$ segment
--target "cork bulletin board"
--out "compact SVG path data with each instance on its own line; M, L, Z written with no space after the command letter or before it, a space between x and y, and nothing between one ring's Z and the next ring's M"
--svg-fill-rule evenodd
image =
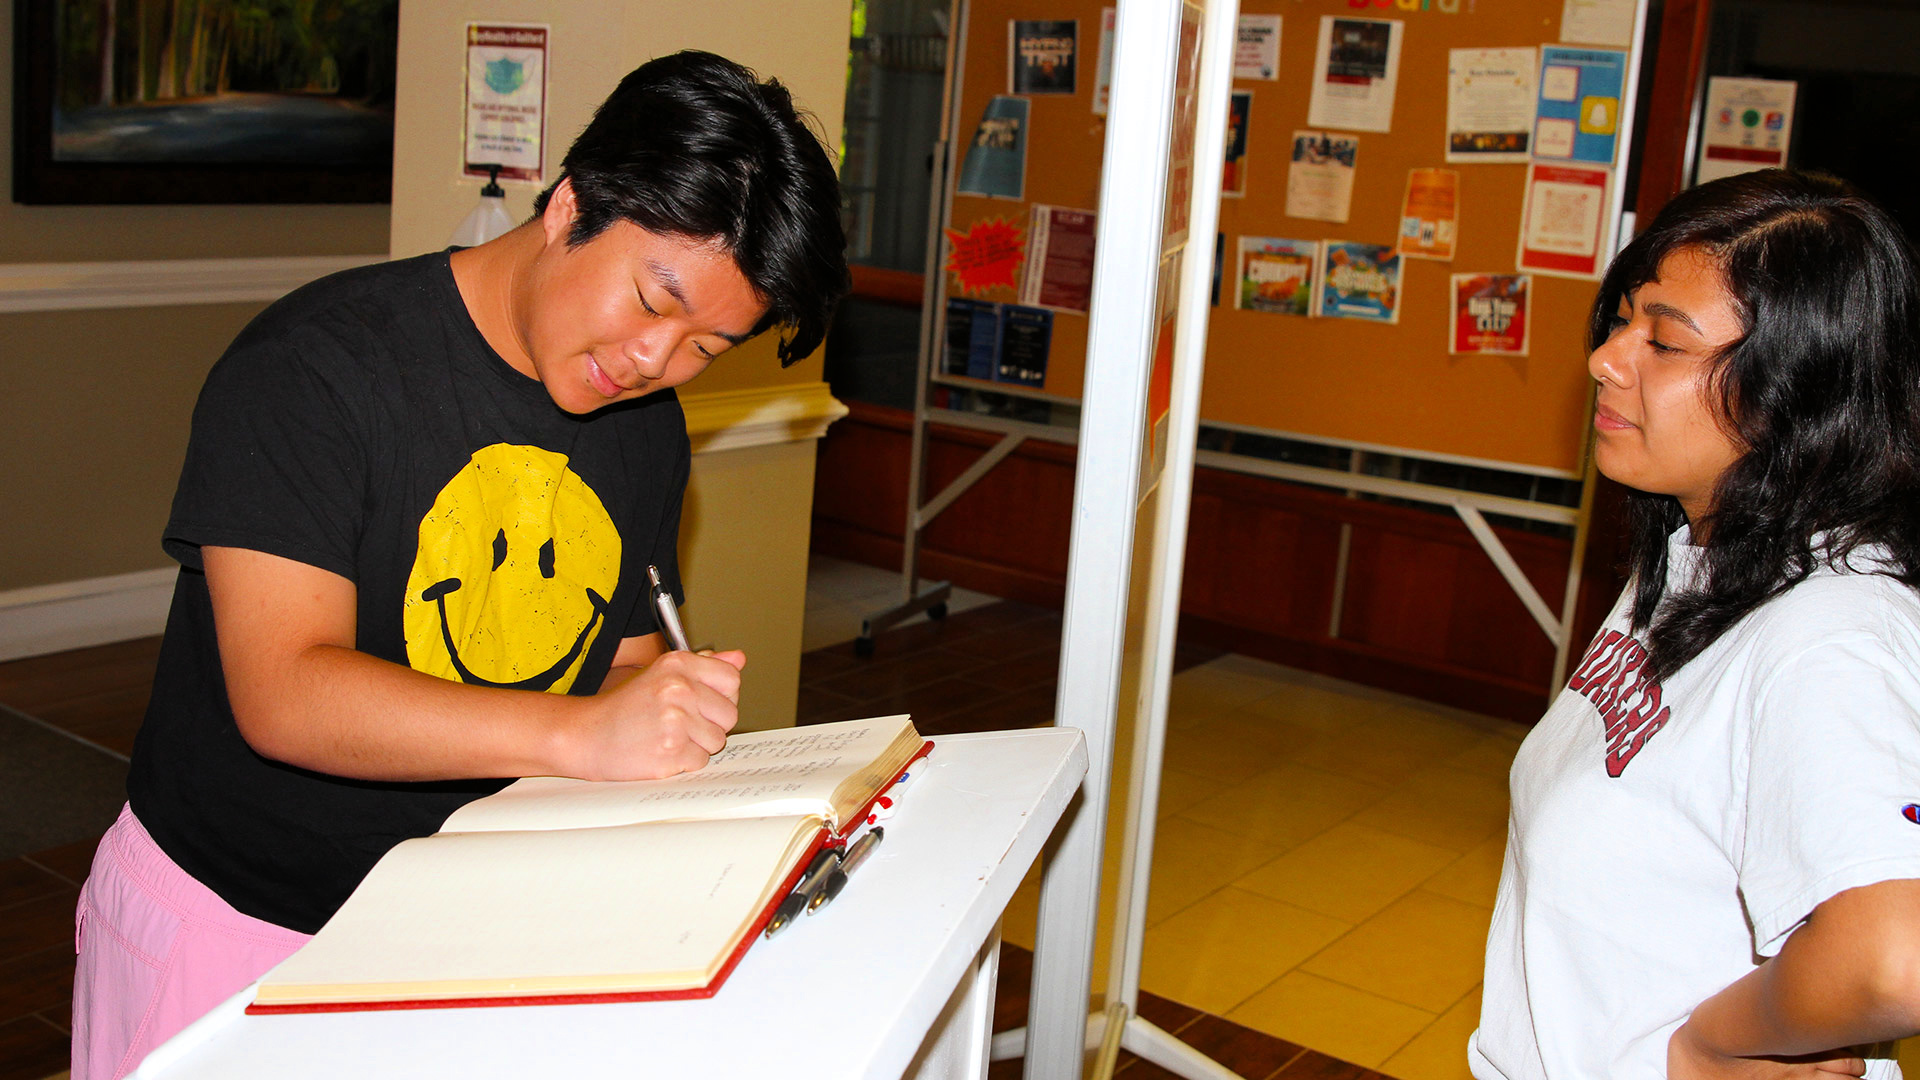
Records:
M1526 0L1376 0L1362 9L1354 0L1242 0L1241 14L1282 16L1277 79L1235 79L1234 89L1252 93L1245 118L1242 194L1223 198L1219 217L1225 255L1219 305L1212 309L1201 412L1203 422L1482 460L1568 474L1579 472L1590 406L1583 333L1596 282L1533 273L1528 355L1450 354L1451 274L1516 274L1528 164L1446 161L1449 50L1559 46L1561 3ZM1093 111L1102 11L1099 0L969 0L956 105L957 161L993 97L1008 94L1009 20L1078 20L1075 92L1027 95L1026 167L1020 199L954 195L948 225L959 233L999 218L1024 231L1032 204L1096 210L1106 119ZM1239 236L1394 244L1411 169L1441 168L1458 172L1458 238L1451 262L1403 257L1397 324L1235 309ZM1348 221L1339 224L1287 215L1288 170L1295 131L1342 129L1307 123L1321 16L1401 20L1397 84L1389 132L1347 131L1358 140ZM1087 316L1056 311L1043 395L1078 400L1083 390ZM943 274L943 295L1015 304L1016 286L962 291L954 274ZM1208 244L1196 236L1190 256L1204 257Z

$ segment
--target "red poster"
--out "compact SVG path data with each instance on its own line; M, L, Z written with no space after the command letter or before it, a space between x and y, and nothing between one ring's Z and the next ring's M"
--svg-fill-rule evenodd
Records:
M1523 274L1455 274L1451 276L1452 313L1449 354L1482 354L1527 355L1529 343L1531 276Z

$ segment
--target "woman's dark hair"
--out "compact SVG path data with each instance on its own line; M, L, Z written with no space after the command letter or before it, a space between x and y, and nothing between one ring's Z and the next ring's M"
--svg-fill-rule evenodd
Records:
M1920 310L1912 250L1891 216L1838 179L1823 175L1769 169L1707 183L1676 196L1608 268L1590 316L1589 347L1605 343L1622 299L1656 277L1664 259L1683 250L1702 252L1718 269L1740 319L1741 334L1714 356L1707 383L1719 420L1742 454L1718 479L1707 518L1693 529L1704 536L1702 577L1687 591L1664 597L1669 535L1687 520L1674 497L1634 491L1629 495L1634 630L1647 629L1649 679L1672 674L1752 610L1801 582L1823 561L1838 567L1862 545L1883 545L1890 560L1872 568L1920 589Z
M849 287L837 176L824 147L777 80L762 82L747 68L708 52L685 51L652 60L627 75L599 108L563 158L561 179L570 179L578 211L567 239L570 246L584 245L621 219L654 233L719 243L769 308L753 334L779 324L791 330L778 349L784 366L809 355L822 342L834 309ZM535 200L535 215L545 210L551 187Z

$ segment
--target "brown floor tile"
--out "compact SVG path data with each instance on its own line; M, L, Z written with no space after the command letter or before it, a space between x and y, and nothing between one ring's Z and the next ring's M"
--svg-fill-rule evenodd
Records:
M1337 1059L1315 1051L1308 1050L1275 1075L1275 1080L1388 1080L1382 1074Z
M1137 1014L1167 1032L1177 1032L1193 1021L1207 1015L1199 1010L1145 991L1139 991L1137 1005Z
M985 663L979 658L954 654L944 649L924 649L888 657L876 657L865 666L813 682L809 688L841 695L862 702L890 699L913 691L939 680L985 668Z
M150 695L150 685L48 702L29 712L30 715L82 737L104 742L108 738L124 736L129 737L137 730L144 716Z
M28 900L72 889L72 884L44 868L18 858L0 862L0 909Z
M36 1017L29 1017L0 1025L0 1080L39 1080L67 1068L70 1064L71 1040L65 1032Z
M74 698L76 687L83 687L87 695L127 689L144 689L151 684L159 650L160 638L152 637L0 663L0 702L34 715L46 704Z
M1291 1043L1208 1014L1201 1015L1176 1033L1179 1040L1248 1080L1262 1080L1280 1071L1303 1054L1303 1049ZM1125 1074L1134 1080L1171 1080L1179 1075L1145 1061L1139 1061Z
M951 712L928 717L924 723L917 717L915 726L925 734L954 734L968 732L1008 730L1051 725L1055 706L1056 692L1052 684L1005 696L993 697Z
M1021 947L1003 943L1000 950L998 977L996 983L995 1014L992 1029L996 1033L1024 1026L1027 1018L1031 977L1032 955L1030 951Z
M24 856L27 861L67 880L77 887L84 882L89 873L98 842L95 838L40 851Z
M800 682L803 687L822 679L864 666L868 661L857 656L850 649L834 646L803 653L800 662Z
M1054 615L963 637L958 636L943 643L947 650L991 660L1006 657L1016 657L1049 647L1058 648L1062 631L1058 615Z
M1057 678L1060 660L1059 649L1054 645L992 665L991 670L995 679L1010 692L1042 685L1052 685Z
M0 962L0 1022L14 1020L35 1012L59 1014L70 1013L75 960L70 937L61 944L24 956Z
M0 958L19 957L64 944L68 949L72 947L74 907L79 891L69 887L62 892L17 904L7 909L4 918L0 918Z
M929 683L904 693L863 701L860 706L867 715L875 716L902 713L912 714L916 728L924 734L948 733L948 729L940 724L944 718L1003 696L1003 692L998 686L964 677L951 677Z
M854 699L803 685L799 690L796 709L796 724L801 726L839 721L871 715Z

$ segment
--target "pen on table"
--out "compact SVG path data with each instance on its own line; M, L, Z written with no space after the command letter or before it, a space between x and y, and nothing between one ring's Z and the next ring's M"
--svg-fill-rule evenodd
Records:
M839 860L845 849L837 846L827 846L817 852L792 892L777 907L764 932L769 939L783 929L809 907L813 897L832 874L838 872Z
M678 615L672 595L665 587L657 567L650 565L646 568L652 602L659 625L671 647L679 651L692 651Z
M845 886L852 871L866 859L883 838L885 828L873 825L864 836L851 847L840 861L838 867L830 873L826 882L809 900L807 909L809 914L831 902Z

